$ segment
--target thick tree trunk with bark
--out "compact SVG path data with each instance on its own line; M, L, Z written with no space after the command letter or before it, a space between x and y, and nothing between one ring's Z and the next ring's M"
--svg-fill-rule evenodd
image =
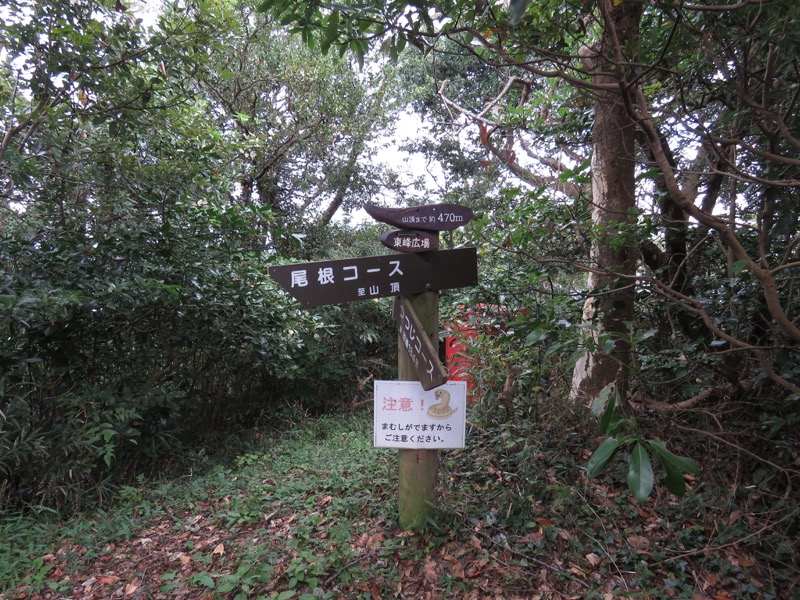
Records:
M583 307L583 321L593 327L585 332L586 351L574 367L570 399L579 402L590 402L608 383L617 382L618 389L624 388L631 350L628 338L628 325L634 317L634 279L636 264L635 241L627 227L635 217L635 164L636 130L626 108L625 68L620 48L630 48L635 44L642 10L640 3L626 1L618 4L605 3L605 35L600 45L585 52L584 59L598 88L595 98L595 119L592 132L592 220L594 232L590 258L592 269L588 278L589 295ZM613 346L604 344L604 339L614 339Z

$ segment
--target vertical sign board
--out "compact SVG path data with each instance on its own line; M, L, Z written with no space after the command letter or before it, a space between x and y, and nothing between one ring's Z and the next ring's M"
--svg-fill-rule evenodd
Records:
M424 390L429 390L443 384L448 380L447 371L441 363L437 352L425 331L409 300L404 296L397 296L393 308L393 318L395 322L399 337L410 358L418 379Z
M466 381L451 381L432 390L425 391L418 382L408 381L374 381L374 446L404 449L442 449L463 448L465 444Z

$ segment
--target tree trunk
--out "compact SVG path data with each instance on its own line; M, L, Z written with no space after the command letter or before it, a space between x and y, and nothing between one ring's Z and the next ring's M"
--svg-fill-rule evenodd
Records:
M633 234L628 227L635 220L635 167L636 129L626 110L625 71L621 49L633 47L636 42L642 3L626 0L620 3L604 2L605 21L604 36L599 46L585 52L584 59L598 88L595 97L595 119L592 132L592 220L594 232L590 258L593 269L588 278L589 294L583 307L583 321L593 327L585 330L584 345L586 350L574 367L570 400L578 402L589 402L607 385L616 381L618 391L623 391L631 355L628 325L634 317L634 278L636 265Z
M365 150L366 142L370 132L379 120L385 96L388 88L386 75L381 78L378 88L367 109L364 121L359 132L355 134L346 164L343 167L343 172L342 180L336 189L334 197L320 219L320 225L328 225L342 205L349 189L357 168L358 159Z

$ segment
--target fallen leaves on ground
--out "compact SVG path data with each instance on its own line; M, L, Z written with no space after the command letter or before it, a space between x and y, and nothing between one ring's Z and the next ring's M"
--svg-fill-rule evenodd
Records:
M236 488L203 495L203 500L161 506L152 517L140 520L130 534L91 548L69 535L58 546L30 559L44 565L42 579L0 595L0 600L100 600L104 599L199 600L226 598L296 598L320 590L319 597L384 599L553 600L630 596L641 597L715 599L767 597L764 583L774 580L762 557L737 540L719 539L719 524L741 528L743 540L755 540L744 527L759 527L737 506L726 511L709 502L704 508L714 519L687 514L673 497L665 496L638 504L625 493L624 484L583 478L565 483L555 468L542 468L541 494L519 500L518 479L510 467L493 465L494 456L475 450L465 462L464 475L452 470L442 489L440 523L421 533L399 531L391 513L396 504L395 490L385 483L373 485L361 502L344 503L345 495L357 491L353 480L340 475L341 488L331 487L328 463L320 462L319 472L311 476L304 469L282 474L293 485L291 493L274 494L279 478L260 473L253 488L237 475ZM504 492L516 494L514 503L496 500ZM791 590L777 590L779 600L791 598ZM365 475L358 485L365 490L372 478ZM257 507L247 513L242 507L252 504Z

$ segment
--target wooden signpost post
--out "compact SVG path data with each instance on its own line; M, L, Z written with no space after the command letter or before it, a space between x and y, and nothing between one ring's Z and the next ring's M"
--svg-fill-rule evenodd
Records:
M399 449L398 519L401 530L421 529L425 527L430 511L436 500L436 486L438 470L438 449ZM439 292L426 292L407 299L408 307L417 315L422 333L429 341L438 360ZM418 381L417 370L401 336L398 336L398 381Z
M477 256L475 248L439 251L438 232L452 230L467 224L473 217L473 211L467 207L449 203L409 208L387 208L368 205L364 209L377 220L401 229L382 234L380 243L401 253L399 254L269 267L269 275L306 308L395 295L393 316L398 332L398 381L418 382L425 392L446 387L447 373L438 356L439 290L477 285ZM424 528L434 501L438 466L438 447L454 447L449 445L431 447L430 436L415 446L413 441L421 436L409 436L411 446L399 445L399 524L403 530ZM446 419L451 392L436 390L436 394L448 400L437 406L439 413L426 413L434 420ZM440 425L421 424L416 427L445 427Z

